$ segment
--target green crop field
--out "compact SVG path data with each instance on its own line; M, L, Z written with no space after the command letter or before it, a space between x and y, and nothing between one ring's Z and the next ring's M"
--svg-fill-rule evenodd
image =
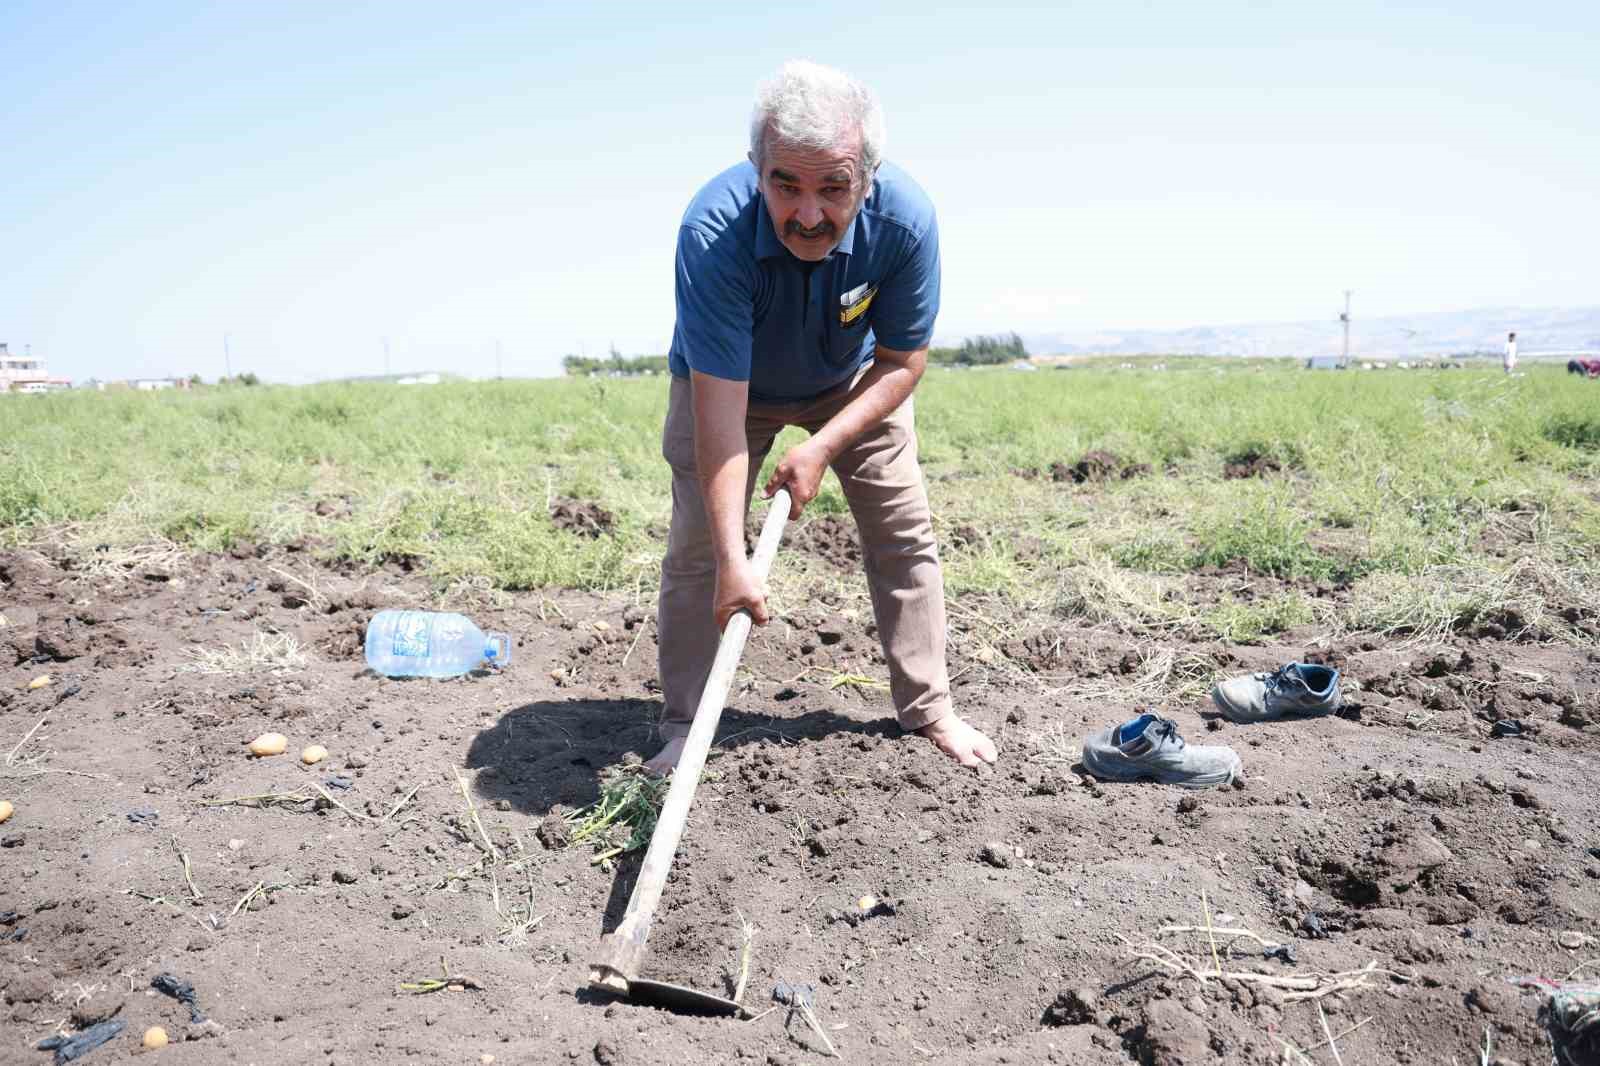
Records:
M1037 614L1150 631L1183 627L1243 642L1314 620L1333 629L1436 635L1507 607L1558 639L1597 607L1600 572L1600 388L1544 366L1512 379L1490 370L1309 372L1287 365L1174 360L1169 369L931 370L916 396L921 447L952 592L997 617ZM0 399L0 542L49 546L91 566L133 565L147 555L301 541L326 558L373 565L402 558L448 590L566 587L650 594L669 512L667 470L658 450L666 384L659 378L475 382L411 388L372 384L214 389L162 394L68 394ZM612 532L591 539L557 527L548 510L557 497L596 502L616 516ZM1095 449L1149 471L1085 485L1052 478ZM780 559L776 592L849 579L793 557ZM1236 597L1203 578L1220 572L1275 579L1271 594ZM807 517L847 511L832 478ZM1248 464L1253 476L1225 477L1228 464Z

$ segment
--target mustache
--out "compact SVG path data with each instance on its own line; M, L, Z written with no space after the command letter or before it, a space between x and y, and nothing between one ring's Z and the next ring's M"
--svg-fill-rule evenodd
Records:
M835 226L830 222L825 221L814 229L806 229L793 221L785 223L785 234L810 238L834 234Z

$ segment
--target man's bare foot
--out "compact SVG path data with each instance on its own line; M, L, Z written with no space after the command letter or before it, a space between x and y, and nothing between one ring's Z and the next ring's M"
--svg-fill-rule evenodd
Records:
M975 767L983 763L995 764L998 756L996 745L983 733L958 716L951 714L917 730L918 734L931 741L942 751L966 767Z
M687 737L683 736L668 741L664 747L653 757L644 763L646 771L658 777L664 777L675 768L682 754Z

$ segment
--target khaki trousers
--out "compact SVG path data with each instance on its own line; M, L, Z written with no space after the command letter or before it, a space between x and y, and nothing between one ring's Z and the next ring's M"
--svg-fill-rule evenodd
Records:
M912 731L952 713L946 659L946 625L942 575L917 454L911 397L857 440L832 464L857 525L871 599L890 678L891 696L901 728ZM665 705L660 731L664 740L686 735L700 700L720 636L714 621L715 558L696 465L691 383L673 376L663 436L663 454L672 470L672 517L658 600L659 670ZM794 424L814 433L847 404L848 384L807 402L777 406L750 405L746 418L749 471L747 506L763 461L780 430Z

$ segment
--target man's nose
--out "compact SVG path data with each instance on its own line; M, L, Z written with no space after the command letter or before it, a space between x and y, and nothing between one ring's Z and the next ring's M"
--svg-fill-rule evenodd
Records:
M797 211L797 220L801 226L807 229L813 229L824 221L825 215L820 204L817 200L808 198L802 202Z

